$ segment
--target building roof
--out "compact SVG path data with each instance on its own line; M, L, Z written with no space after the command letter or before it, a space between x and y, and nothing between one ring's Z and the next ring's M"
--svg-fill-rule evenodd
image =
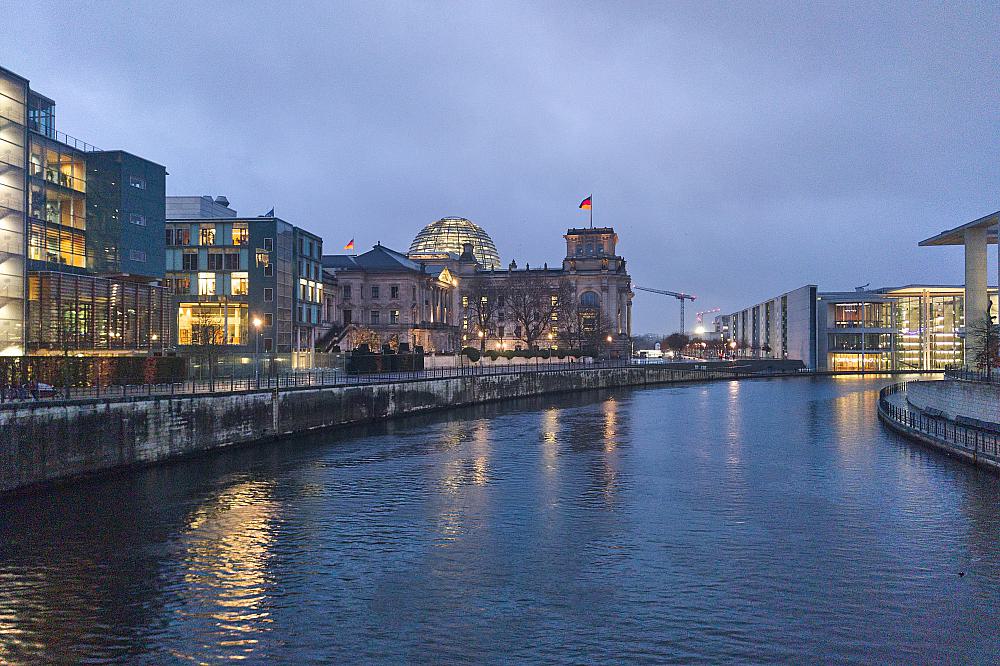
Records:
M997 243L997 231L995 227L1000 223L1000 210L973 221L943 232L919 242L918 246L964 245L964 231L975 228L987 228L987 243Z
M468 219L459 217L444 217L424 227L416 236L410 246L409 254L415 257L437 255L444 253L462 254L464 244L469 243L473 244L473 252L478 262L486 268L500 267L500 256L492 239L484 229Z
M614 229L610 227L597 227L591 228L569 228L566 235L596 235L615 234Z
M390 272L402 272L407 271L428 273L424 266L410 259L406 255L377 243L372 249L360 255L324 255L321 260L323 267L344 270L356 270Z

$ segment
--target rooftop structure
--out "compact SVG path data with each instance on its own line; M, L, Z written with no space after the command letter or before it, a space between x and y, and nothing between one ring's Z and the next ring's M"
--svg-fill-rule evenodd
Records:
M485 230L468 219L459 217L445 217L426 226L417 234L410 246L409 255L414 258L437 256L448 254L458 257L463 251L464 244L471 243L475 257L482 267L489 269L499 268L501 263L499 254L493 241Z

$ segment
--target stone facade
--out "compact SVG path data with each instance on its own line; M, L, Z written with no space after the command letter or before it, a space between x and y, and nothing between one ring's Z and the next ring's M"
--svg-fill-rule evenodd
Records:
M611 227L569 229L565 235L567 253L558 266L519 266L512 260L505 269L484 267L470 242L458 256L448 249L433 251L428 249L404 255L379 245L360 256L338 255L324 257L325 281L324 322L328 332L320 342L328 348L335 343L346 349L377 336L379 343L422 345L428 352L455 352L466 346L492 350L562 347L595 348L601 356L626 357L630 352L632 290L625 259L617 253L618 236Z

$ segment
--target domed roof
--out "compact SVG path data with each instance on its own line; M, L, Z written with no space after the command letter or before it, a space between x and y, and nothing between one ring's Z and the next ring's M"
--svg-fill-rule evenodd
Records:
M445 217L424 227L417 235L411 244L409 252L411 256L449 252L459 255L463 252L463 244L470 242L473 246L473 252L478 262L485 268L491 269L500 268L500 257L493 241L485 230L468 219L457 217Z

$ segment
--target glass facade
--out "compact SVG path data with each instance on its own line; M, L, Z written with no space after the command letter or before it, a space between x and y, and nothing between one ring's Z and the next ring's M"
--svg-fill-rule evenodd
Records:
M147 284L57 271L31 272L28 281L29 290L28 346L32 353L93 352L142 352L159 351L170 342L169 297L163 288Z
M488 269L500 268L500 258L494 243L485 230L468 219L453 217L446 217L428 225L417 234L410 246L409 254L413 256L449 253L461 255L464 243L472 243L473 253L481 266Z
M26 122L28 87L27 81L0 68L0 355L20 355L24 350L25 282L26 272L25 248L26 232L25 208L26 198L26 175L25 170L27 135Z
M248 303L223 303L179 302L178 307L178 343L182 345L244 345L248 343Z

